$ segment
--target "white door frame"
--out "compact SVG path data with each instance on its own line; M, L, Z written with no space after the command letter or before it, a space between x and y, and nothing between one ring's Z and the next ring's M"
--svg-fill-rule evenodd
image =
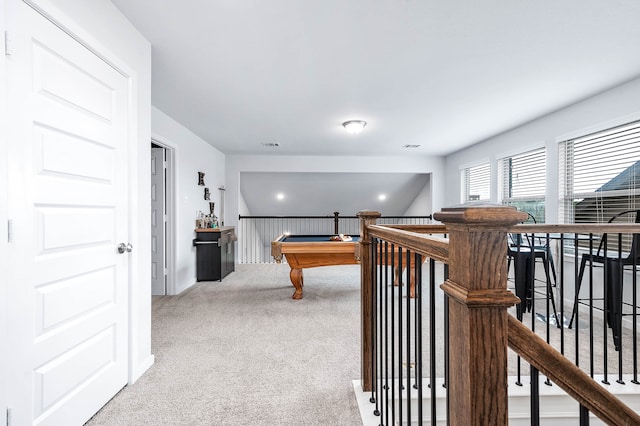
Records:
M12 1L24 1L122 74L129 80L129 99L131 107L128 136L129 154L129 195L131 203L129 217L129 234L134 250L131 254L129 284L129 385L133 383L153 365L154 357L151 351L151 311L149 254L150 238L148 223L150 166L148 145L151 134L151 87L151 47L132 26L127 28L126 21L111 3L98 2L97 9L107 11L108 23L115 22L122 23L125 27L123 32L114 32L111 25L102 25L103 18L99 15L89 15L94 8L84 1L76 7L69 2L56 0L0 0L3 9L0 14L5 13L5 5ZM122 39L131 32L132 40Z
M176 295L177 270L175 266L177 262L176 243L176 185L176 147L154 135L151 139L151 143L155 144L165 149L166 156L167 174L165 193L167 208L167 229L165 237L167 272L166 295Z
M15 141L24 138L31 143L9 145L10 164L16 161L9 172L22 176L19 166L23 160L28 163L22 169L29 180L46 161L31 165L31 158L42 158L36 140L46 144L50 139L36 131L33 139L25 130L36 120L51 125L51 129L68 129L60 133L60 138L72 140L68 135L82 135L69 148L81 146L79 152L92 159L102 152L109 158L103 169L97 168L93 175L82 162L55 162L52 171L65 171L68 164L70 173L98 179L106 179L104 209L100 200L100 185L95 182L65 182L43 174L40 180L36 179L33 186L14 184L10 186L8 213L16 224L16 244L8 254L17 256L11 264L8 295L15 298L15 304L25 303L22 312L13 307L8 313L8 322L24 317L23 327L8 331L10 343L15 338L17 348L24 348L27 359L19 355L9 357L9 368L16 366L17 374L10 374L9 385L18 388L17 383L29 383L29 370L35 369L35 376L55 373L55 368L61 368L60 374L74 371L73 360L59 361L70 347L77 357L96 362L78 364L95 369L96 374L84 370L86 382L79 380L68 383L56 377L33 381L34 393L28 385L19 386L22 393L16 392L9 399L24 420L32 416L52 423L75 412L84 418L93 414L125 384L131 364L127 342L130 338L130 302L126 295L131 292L131 277L129 273L129 258L118 255L115 249L118 241L130 241L129 209L131 181L127 179L127 170L132 170L130 152L133 139L129 131L132 121L130 110L132 93L129 78L84 46L45 16L21 1L11 0L9 29L16 39L16 49L6 63L11 81L19 91L11 90L7 102L15 102L17 114L12 114L18 124L9 126L9 139ZM22 277L28 276L28 284L51 284L69 278L75 279L84 273L94 271L103 275L94 281L102 286L98 292L91 292L94 280L87 278L76 283L78 302L86 301L87 321L77 321L66 328L66 335L49 332L76 313L64 299L64 292L57 301L59 309L41 310L49 305L48 301L33 304L32 287L21 285ZM42 231L57 233L62 237L57 240L61 248L86 243L83 252L72 250L44 261L37 256L46 250L32 250L33 240L23 238ZM87 230L104 218L108 221L103 234L76 232L80 237L73 241L74 217L57 222L36 221L38 214L65 215L85 215L84 225ZM54 105L45 95L48 89L60 94L60 99L70 99L69 104L82 107L84 101L100 100L95 104L88 102L86 110L95 112L94 116L82 113L82 108L56 110L49 114ZM66 76L70 73L76 75L90 93L95 89L96 97L81 96ZM31 322L35 318L35 324L47 324L37 319L50 317L52 311L61 315L51 322L52 328L34 326L36 339L32 337ZM38 202L62 208L60 212L50 213L38 208ZM85 211L70 213L65 206L83 206L86 201ZM43 41L50 49L31 43L32 36ZM33 265L38 274L25 272L24 265ZM42 362L51 360L54 367L42 369ZM52 144L49 153L58 152L61 145ZM81 120L70 119L72 110ZM43 89L32 92L30 85ZM36 71L23 73L25 67ZM78 342L84 343L83 355ZM37 76L48 76L50 68L52 79ZM73 410L74 403L83 410ZM23 98L34 101L29 103L22 102ZM30 220L42 226L31 226ZM67 407L58 412L56 406ZM62 285L62 291L72 289ZM97 297L92 304L90 295ZM90 140L103 142L94 145ZM84 123L73 127L70 123ZM29 55L32 44L35 48ZM65 247L66 238L71 238ZM113 156L108 150L112 147Z
M0 257L0 342L8 342L7 320L8 300L7 296L8 286L8 266L7 262L9 246L8 235L10 231L8 220L8 181L7 132L4 126L7 115L6 73L5 71L6 65L4 47L1 52L2 58L0 62L0 110L0 181L0 220ZM0 421L7 415L8 403L8 355L6 350L0 350L0 394ZM5 24L5 8L4 1L0 1L0 34L4 34Z
M139 126L140 124L137 107L139 100L139 78L136 71L124 59L120 57L92 33L90 28L83 26L50 0L17 0L22 1L32 7L64 31L123 75L130 81L129 88L129 97L132 108L128 125L129 177L129 197L132 203L130 210L129 225L130 240L138 250L134 250L132 254L128 285L129 291L129 384L133 383L154 363L154 358L145 346L150 337L145 335L145 311L150 311L150 307L143 309L141 314L137 312L141 304L151 303L146 295L151 293L137 288L131 284L141 276L147 276L139 271L138 258L140 250L149 246L147 242L138 241L141 231L138 227L138 205L137 201L141 192L138 182L139 159L138 138L140 134ZM0 4L5 5L9 0L0 0ZM4 14L4 7L0 13Z

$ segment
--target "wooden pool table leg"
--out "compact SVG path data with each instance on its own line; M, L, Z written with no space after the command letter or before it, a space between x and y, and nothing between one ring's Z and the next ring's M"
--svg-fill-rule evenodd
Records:
M415 284L416 282L415 269L414 267L410 267L409 279L410 285L410 298L415 298ZM402 272L398 273L398 267L394 267L394 285L397 286L399 285L399 279L400 275L404 272L405 268L402 269Z
M410 269L410 276L409 280L410 284L410 298L414 298L416 297L415 290L416 276L414 267L413 267L411 268Z
M295 291L292 297L293 299L298 300L303 298L303 273L301 268L291 268L290 275L290 279L292 283L295 288Z

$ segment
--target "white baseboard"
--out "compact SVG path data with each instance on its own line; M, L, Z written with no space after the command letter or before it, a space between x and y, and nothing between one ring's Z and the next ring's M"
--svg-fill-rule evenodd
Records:
M540 410L540 424L557 426L578 424L579 416L578 403L570 397L557 385L548 386L543 382L547 379L541 374L539 378ZM530 383L529 376L523 376L521 380L522 386L517 385L515 377L509 376L508 381L509 405L509 426L530 425ZM594 379L610 392L615 395L636 412L640 413L640 385L631 383L632 375L623 375L624 385L616 382L617 377L609 376L610 385L602 384L602 376L596 376ZM361 380L354 380L353 385L361 416L363 426L379 426L381 417L374 415L375 404L370 402L371 392L362 392ZM443 379L436 379L436 397L438 401L439 410L444 410L446 394L441 385ZM430 395L427 391L423 397L424 401L425 413L429 411ZM590 425L601 425L605 424L591 414ZM445 424L446 418L443 412L439 414L438 424ZM403 391L403 397L407 395ZM424 389L428 389L425 385Z
M130 369L128 385L132 385L134 383L154 364L155 360L155 355L151 354L142 362Z

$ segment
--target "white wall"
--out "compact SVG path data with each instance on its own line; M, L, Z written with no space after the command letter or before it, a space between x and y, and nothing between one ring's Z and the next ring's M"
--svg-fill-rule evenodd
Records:
M429 178L420 192L416 197L412 203L402 215L409 216L422 216L433 213L432 208L432 199L431 195L432 191L432 186L431 184L432 180L430 175Z
M150 152L147 148L150 137L151 61L151 46L122 15L109 0L78 1L74 0L31 0L30 3L128 77L130 81L132 125L129 130L132 140L129 154L132 161L130 176L131 187L130 200L129 240L135 248L131 255L130 282L130 336L129 383L133 382L152 365L151 342L150 241L150 229L148 222L150 215ZM7 2L15 0L0 0L0 8L4 14ZM2 96L0 102L4 110L6 97ZM2 59L4 71L4 54Z
M4 83L0 85L0 223L5 225L8 221L8 191L4 189L8 188L8 162L6 120L7 113L6 94L6 60L0 60L0 81ZM0 238L0 274L0 342L8 342L7 316L8 308L7 287L8 283L7 274L8 266L7 262L8 256L8 243L7 238ZM0 413L4 411L8 404L8 390L6 385L0 385ZM5 20L5 7L4 0L0 0L0 34L3 34L6 27ZM0 350L0 366L8 366L8 350ZM8 383L7 368L3 367L0 370L0 384L4 384Z
M424 173L431 174L430 179L432 186L431 199L433 211L437 211L443 206L444 194L444 158L434 156L396 157L340 157L340 161L336 161L336 156L272 156L228 155L226 161L227 213L226 217L227 225L237 226L240 191L240 172L279 172L285 170L289 172L321 172L378 173Z
M168 289L168 294L177 294L196 283L196 252L192 242L195 237L195 220L197 210L209 214L209 201L204 200L204 186L198 186L198 172L205 172L204 182L210 191L210 201L215 203L215 214L220 218L220 194L219 187L225 185L225 156L202 139L158 109L153 106L151 123L153 139L173 149L174 155L175 209L175 233L174 286ZM225 199L226 207L230 203ZM150 150L150 140L147 148Z
M240 222L236 230L239 239L235 246L237 263L250 263L250 260L256 261L265 257L265 247L270 246L271 240L267 244L263 241L254 221L249 221L245 220ZM242 194L240 192L239 197L238 214L245 216L250 216L251 214ZM251 253L247 253L250 246L252 250Z
M558 223L558 143L572 136L589 133L593 131L640 118L640 77L627 83L511 130L446 157L444 183L445 205L454 205L460 202L460 169L488 160L492 163L492 201L497 202L497 160L502 157L526 151L542 145L546 145L547 161L546 223Z

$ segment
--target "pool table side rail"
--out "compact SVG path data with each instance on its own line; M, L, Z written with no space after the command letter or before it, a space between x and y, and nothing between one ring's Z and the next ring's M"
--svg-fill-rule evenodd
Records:
M324 254L353 253L356 260L359 261L360 257L360 245L358 241L332 241L327 239L326 241L300 242L282 242L289 235L283 234L271 243L271 254L277 263L281 263L283 254L291 253L304 254Z

